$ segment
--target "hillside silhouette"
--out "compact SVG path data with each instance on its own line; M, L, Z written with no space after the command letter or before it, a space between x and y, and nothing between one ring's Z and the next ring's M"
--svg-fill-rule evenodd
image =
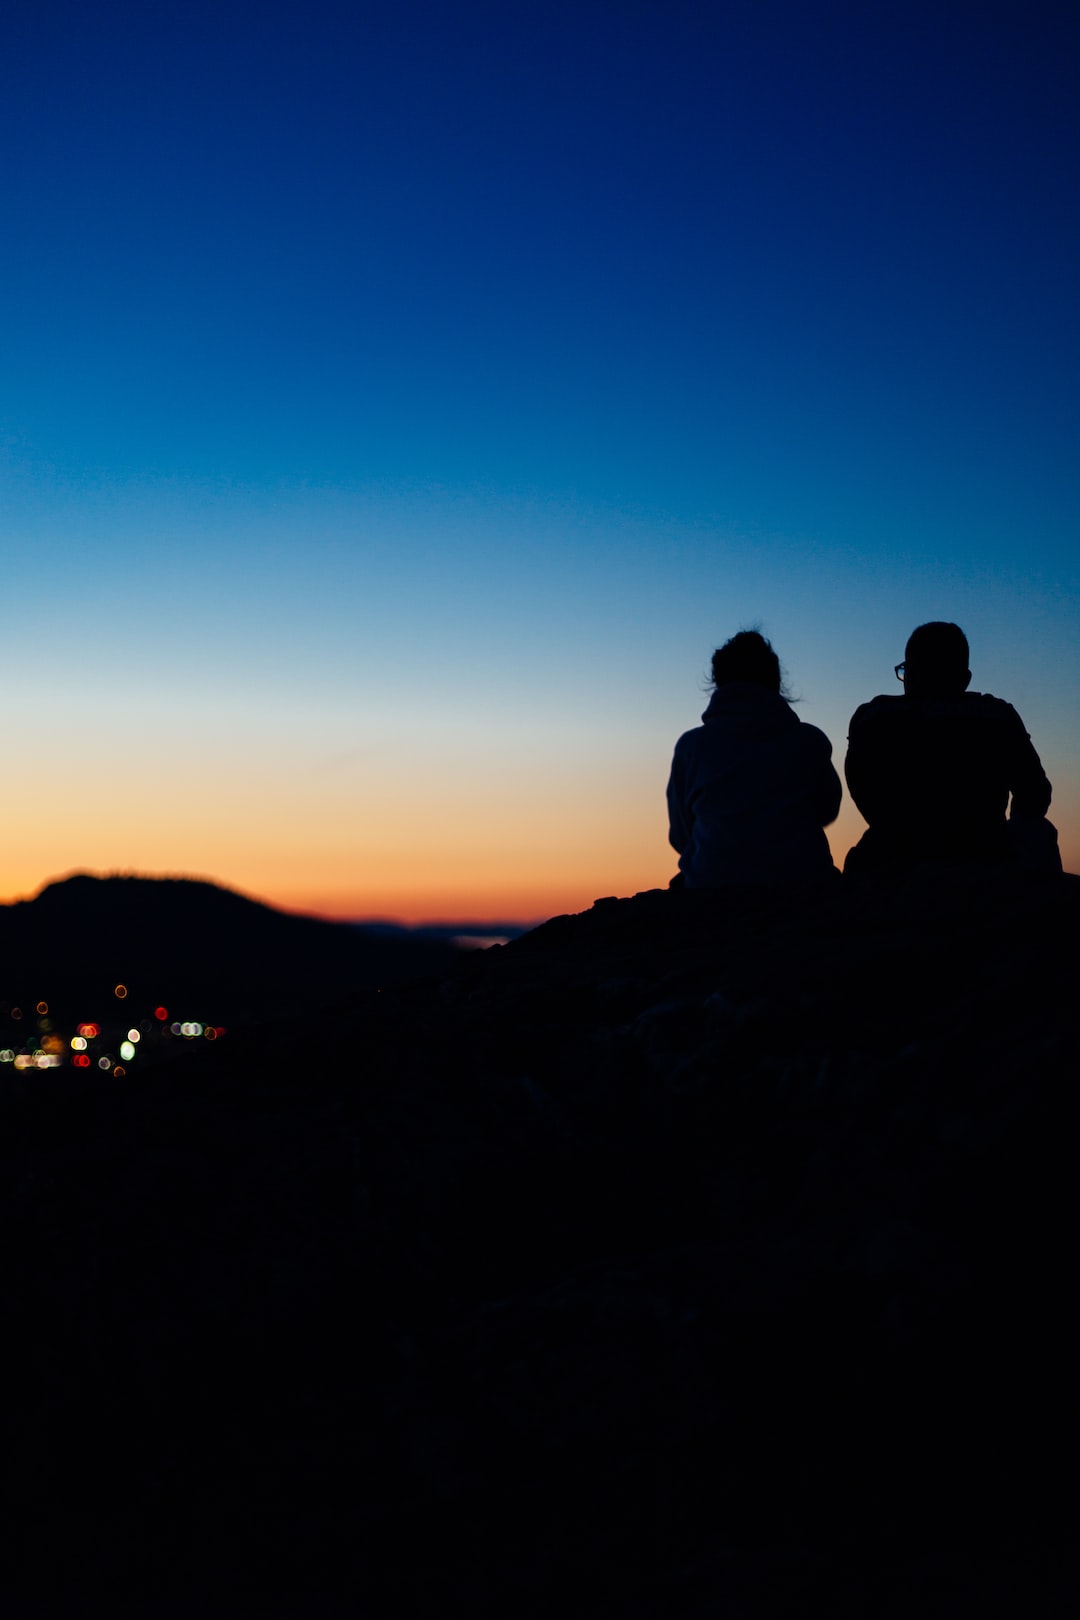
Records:
M3 996L11 1000L110 992L117 981L126 984L134 1003L177 997L210 1000L221 1017L253 1015L294 1002L327 1001L360 985L377 985L448 968L456 953L443 941L387 933L286 913L213 883L191 879L76 874L45 886L35 898L0 907L0 961L4 967Z
M89 1084L72 1070L5 1076L0 1225L15 1241L5 1281L13 1423L2 1461L11 1583L38 1599L53 1591L77 1613L88 1592L121 1591L166 1614L499 1615L883 1617L1067 1612L1076 1577L1070 1504L1060 1475L1075 1446L1071 1107L1080 1034L1080 879L1036 889L844 888L822 897L653 893L598 904L431 975L304 1013L292 1007L172 1066Z

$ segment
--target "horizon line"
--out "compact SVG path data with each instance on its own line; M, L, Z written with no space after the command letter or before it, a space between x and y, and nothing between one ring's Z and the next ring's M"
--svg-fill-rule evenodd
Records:
M381 911L376 914L331 914L317 907L287 904L258 895L222 879L188 871L151 872L134 868L99 870L78 866L44 878L30 893L17 893L0 899L0 907L32 903L49 888L79 878L103 881L118 879L152 882L188 882L202 884L230 893L283 914L350 926L391 927L411 931L427 929L452 930L462 933L497 933L509 928L527 931L561 913L553 911L527 917L516 917L497 912L486 913L479 919L463 920L460 915L440 914L408 919Z

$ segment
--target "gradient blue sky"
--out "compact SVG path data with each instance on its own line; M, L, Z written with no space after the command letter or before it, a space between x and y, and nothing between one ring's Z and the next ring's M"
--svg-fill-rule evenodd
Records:
M968 630L976 686L1016 703L1048 767L1067 865L1080 869L1077 206L1079 12L1074 5L627 4L56 4L8 0L0 30L0 113L5 151L0 533L6 601L6 825L0 894L11 898L70 868L199 872L286 905L354 916L539 916L668 879L663 788L675 735L696 722L711 647L748 622L772 636L802 706L842 755L850 711L883 689L915 623L944 616ZM863 826L847 803L832 838L839 860Z

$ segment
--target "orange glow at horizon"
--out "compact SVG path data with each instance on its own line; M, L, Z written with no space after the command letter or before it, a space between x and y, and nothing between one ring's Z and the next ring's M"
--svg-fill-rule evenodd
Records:
M586 910L598 897L666 887L678 865L667 843L661 783L643 771L636 780L608 781L572 807L555 796L544 805L488 806L486 815L445 815L422 830L417 817L379 816L367 832L326 807L308 818L294 801L284 806L291 814L259 818L253 796L221 799L198 815L186 794L167 821L163 814L86 816L75 835L29 804L9 816L6 862L0 872L3 903L32 898L48 883L78 872L200 877L288 911L340 920L384 919L413 925L423 923L534 923L555 915ZM847 798L836 823L826 831L838 868L866 825ZM1080 828L1063 816L1057 821L1064 869L1080 872Z
M164 872L138 871L140 876L188 876L232 888L283 911L341 921L385 920L409 926L501 922L534 925L550 917L587 910L597 898L608 895L624 897L649 889L666 888L677 867L673 853L649 865L640 862L633 868L599 864L592 874L529 881L525 878L467 882L447 880L414 885L385 883L343 885L338 889L285 881L266 871L261 882L237 882L233 876L203 871L180 872L175 866ZM1080 836L1067 837L1061 832L1062 863L1066 872L1080 872ZM34 881L2 900L6 904L30 898L48 883L69 876L71 869ZM832 840L834 859L839 867L854 840L845 830ZM98 870L95 875L103 876L116 871L133 872L131 866Z

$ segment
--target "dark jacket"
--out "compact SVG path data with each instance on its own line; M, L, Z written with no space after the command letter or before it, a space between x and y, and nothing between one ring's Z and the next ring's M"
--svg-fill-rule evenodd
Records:
M862 855L893 864L913 860L1002 860L1010 854L1006 812L1011 797L1013 818L1043 818L1050 804L1051 788L1023 722L1011 705L988 694L965 693L949 698L877 697L857 710L851 720L845 770L849 792L871 829L859 847Z
M835 820L842 796L841 782L831 762L831 744L819 729L800 722L783 698L754 683L734 682L717 687L703 716L703 725L682 735L676 744L667 793L671 845L680 853L679 866L688 888L708 888L743 882L797 881L827 874L834 869L823 826Z

